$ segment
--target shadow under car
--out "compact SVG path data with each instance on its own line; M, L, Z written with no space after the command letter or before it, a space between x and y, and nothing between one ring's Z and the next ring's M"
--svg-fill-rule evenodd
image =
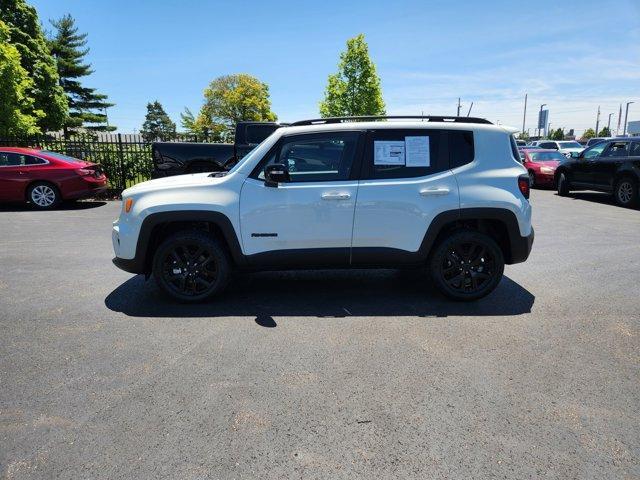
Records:
M507 316L529 313L535 300L535 296L505 275L494 292L482 299L469 303L453 301L441 295L424 275L416 271L380 270L318 270L310 271L266 272L238 275L220 296L203 303L193 304L180 304L162 295L151 278L148 282L140 275L131 278L112 291L105 299L105 305L111 310L135 317L199 317L254 316L258 324L264 326L276 326L272 317L285 316L337 317L358 316L408 316L431 317L464 316Z

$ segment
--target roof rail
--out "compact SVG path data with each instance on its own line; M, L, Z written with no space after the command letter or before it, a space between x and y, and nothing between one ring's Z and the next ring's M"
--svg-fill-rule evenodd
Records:
M293 122L288 126L318 125L325 124L345 123L363 121L373 121L395 119L405 119L418 120L432 122L474 123L477 124L493 124L486 119L475 117L443 116L402 115L392 116L383 115L385 116L356 116L334 117L304 120Z

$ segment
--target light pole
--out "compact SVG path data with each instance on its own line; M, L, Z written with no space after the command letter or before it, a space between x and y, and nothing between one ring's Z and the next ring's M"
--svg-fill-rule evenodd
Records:
M626 136L627 125L627 121L628 115L629 105L635 103L635 102L631 101L633 102L627 102L626 105L625 116L623 132L623 136Z
M541 113L544 106L546 106L546 104L541 104L540 106L540 110L538 122L538 137L541 137L541 129L540 125L541 117Z
M525 94L524 106L523 121L522 133L524 137L525 131L526 116L527 102L527 94Z
M595 134L597 138L598 135L599 124L600 116L600 106L598 106L597 116L596 125Z
M609 132L611 132L610 127L611 117L613 114L614 113L610 113L608 117L608 124L607 128Z

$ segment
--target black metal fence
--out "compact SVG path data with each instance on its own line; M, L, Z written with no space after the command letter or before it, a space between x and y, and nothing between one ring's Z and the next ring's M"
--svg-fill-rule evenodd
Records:
M151 142L146 141L141 135L133 134L82 134L65 137L57 134L23 137L0 137L0 147L33 147L60 153L91 162L100 164L108 177L111 191L117 193L137 183L150 179L153 168L151 153ZM192 136L181 136L172 140L176 141L207 142L208 138Z

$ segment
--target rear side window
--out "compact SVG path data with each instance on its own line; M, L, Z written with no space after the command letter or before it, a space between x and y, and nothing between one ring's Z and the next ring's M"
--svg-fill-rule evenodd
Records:
M4 166L5 167L19 166L32 165L44 164L47 162L43 160L29 155L10 152L0 152L0 167Z
M472 131L461 131L453 130L448 132L449 138L449 148L450 168L455 168L470 163L474 160L474 137ZM516 146L515 156L519 159L517 148Z
M382 129L369 132L366 146L363 179L388 179L422 177L449 169L449 160L446 154L446 132L442 130L416 129Z
M630 155L631 156L640 156L640 142L633 142L631 146Z

